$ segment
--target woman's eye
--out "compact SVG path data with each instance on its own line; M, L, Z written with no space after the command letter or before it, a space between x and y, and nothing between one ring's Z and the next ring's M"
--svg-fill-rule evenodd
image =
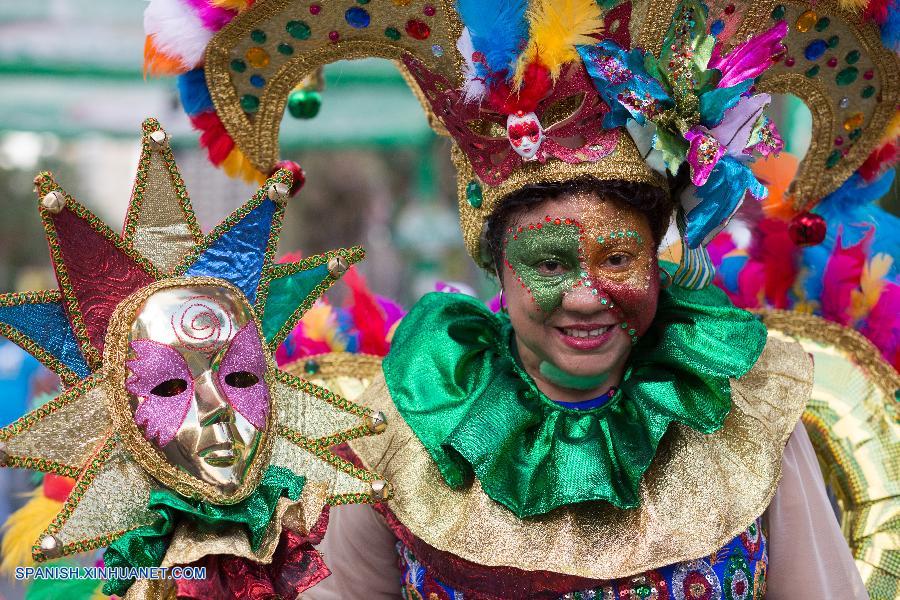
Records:
M157 396L166 397L170 397L178 395L182 393L187 389L188 385L185 379L175 378L164 381L153 388L150 393Z
M558 275L566 272L566 268L561 262L554 260L544 260L537 265L537 271L543 275Z
M607 257L606 262L607 265L614 268L621 268L627 266L631 263L632 259L630 255L622 253L617 253L611 255Z
M226 375L224 379L226 384L232 387L239 388L245 388L250 387L259 382L259 378L252 373L245 371L236 371Z

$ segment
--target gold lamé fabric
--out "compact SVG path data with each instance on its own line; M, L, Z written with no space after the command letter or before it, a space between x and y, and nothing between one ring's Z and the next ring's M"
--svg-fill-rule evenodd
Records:
M811 360L799 345L771 338L755 367L741 379L732 381L733 408L722 429L708 436L677 425L662 440L656 458L641 483L639 509L621 510L604 503L586 503L564 507L536 518L520 519L485 495L476 480L471 486L457 491L446 486L433 460L394 408L382 377L376 380L359 401L386 414L389 428L380 436L350 443L368 468L378 469L392 485L394 496L387 505L412 534L436 548L485 566L508 566L530 571L541 570L594 579L614 579L706 555L724 546L767 508L779 482L783 449L802 412L813 385Z
M7 451L10 455L50 461L78 469L84 464L109 435L112 425L108 412L103 386L97 385L81 395L65 400L63 405L26 426L20 432L6 440Z
M148 156L148 167L146 188L150 190L141 203L137 217L133 243L134 248L147 258L159 269L164 272L170 272L194 246L195 240L186 220L185 215L172 187L172 178L161 152L150 152ZM162 199L150 194L166 195L170 197Z

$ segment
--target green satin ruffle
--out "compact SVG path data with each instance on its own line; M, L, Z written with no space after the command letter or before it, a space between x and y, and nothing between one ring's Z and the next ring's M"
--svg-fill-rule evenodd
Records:
M720 429L731 407L729 378L741 377L753 366L765 346L766 327L748 312L735 308L718 288L691 291L674 287L661 291L657 315L652 326L633 349L620 390L607 405L584 412L561 407L543 395L512 355L512 330L506 315L494 315L477 299L459 294L435 293L424 296L400 323L382 368L393 403L435 461L447 485L458 489L477 477L485 493L520 517L538 515L571 503L602 500L624 509L638 506L638 483L653 459L659 442L673 421L706 434Z
M156 567L161 564L167 550L171 534L179 522L188 521L204 529L214 529L225 524L243 524L247 528L251 548L256 551L261 543L265 532L271 521L279 499L283 496L295 501L299 499L306 479L283 467L269 466L257 488L245 499L233 505L218 505L185 498L167 489L158 489L151 492L148 508L161 516L155 523L129 531L108 546L103 558L106 567ZM117 579L107 581L103 588L103 594L123 596L135 580Z

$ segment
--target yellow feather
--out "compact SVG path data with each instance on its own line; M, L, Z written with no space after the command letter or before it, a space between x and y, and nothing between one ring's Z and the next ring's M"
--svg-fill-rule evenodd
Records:
M247 0L212 0L212 4L219 7L229 9L235 10L242 11L247 8Z
M0 572L12 575L16 566L30 566L34 564L32 557L32 546L41 536L46 528L63 507L63 503L47 498L43 493L43 485L30 493L31 497L23 507L11 514L3 525L2 558L0 565Z
M840 0L840 4L843 9L852 12L857 13L861 10L867 6L868 0Z
M325 302L318 302L307 311L302 318L303 330L305 336L314 341L322 341L328 344L332 351L344 351L346 347L346 340L338 334L338 328L335 322L333 308Z
M895 141L900 135L900 111L896 111L884 133L879 143L882 144Z
M265 176L254 168L250 162L236 146L231 151L222 164L222 168L229 177L240 178L247 182L254 182L261 184L266 180Z
M873 256L869 262L865 264L860 279L860 289L851 291L851 316L856 320L865 317L877 303L885 284L885 279L893 263L893 258L887 254L881 253Z
M529 44L517 66L516 81L520 83L526 66L536 59L549 69L554 82L558 77L561 69L566 63L579 59L575 45L593 45L597 40L589 36L603 31L602 10L594 0L534 0L529 7L527 12L529 20Z

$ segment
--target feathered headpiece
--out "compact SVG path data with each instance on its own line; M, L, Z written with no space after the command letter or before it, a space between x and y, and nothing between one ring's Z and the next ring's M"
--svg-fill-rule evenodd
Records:
M274 257L285 204L292 184L291 172L279 169L252 198L206 235L200 231L165 133L154 119L144 121L141 157L122 235L112 230L43 172L34 180L59 290L0 295L0 333L23 347L59 375L66 388L57 398L0 430L0 458L4 466L28 468L76 479L62 509L35 543L32 554L37 561L106 546L107 566L158 566L193 562L231 545L234 554L267 564L284 534L288 548L296 549L322 532L315 527L325 504L380 501L388 491L374 473L359 469L330 452L334 444L379 431L378 416L330 392L278 369L272 355L304 313L364 253L360 247L337 250L290 263L275 264ZM221 429L200 424L201 435L220 436L197 444L213 470L230 465L241 442L227 442L225 429L242 420L258 434L247 456L247 468L233 485L223 487L192 475L163 453L192 410L190 390L204 386L224 388L229 404L216 409ZM227 529L228 544L205 546L203 530ZM222 378L216 383L195 374L198 355ZM282 593L311 573L297 573L278 584ZM110 582L109 591L122 595L131 581ZM171 343L154 342L146 331L163 331ZM153 298L183 297L181 305L162 305Z
M277 134L289 90L316 69L337 59L375 56L397 60L407 73L437 132L453 137L463 231L468 251L481 263L481 228L502 197L526 183L559 181L583 175L667 186L665 176L687 169L691 183L678 198L685 259L676 279L684 285L706 285L713 275L702 246L720 231L745 197L761 199L767 193L748 166L753 156L777 153L783 144L774 124L763 114L772 92L794 94L807 104L813 113L813 143L790 190L791 203L807 208L839 187L858 168L876 173L896 158L896 127L885 132L900 99L893 12L882 2L843 7L834 2L759 5L749 1L709 6L698 0L685 0L664 7L646 0L598 3L591 0L508 0L398 3L386 0L357 5L283 0L273 0L249 6L211 37L201 66L208 94L203 100L233 144L256 169L265 174L278 160ZM154 35L166 27L158 20L147 28Z

